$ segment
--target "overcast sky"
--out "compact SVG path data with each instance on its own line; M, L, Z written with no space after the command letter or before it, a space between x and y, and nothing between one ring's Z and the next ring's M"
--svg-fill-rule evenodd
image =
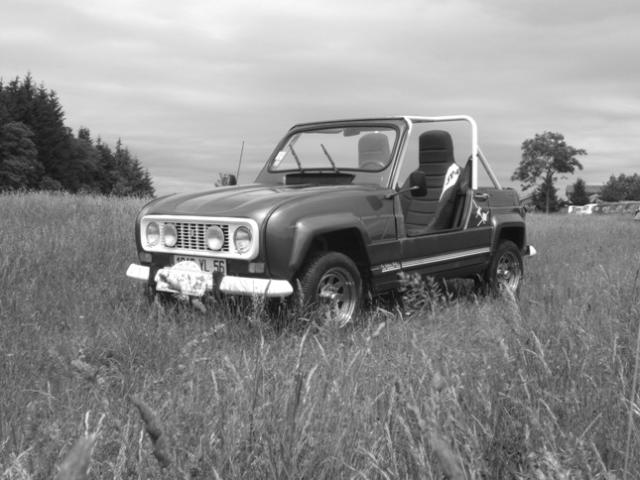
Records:
M404 114L425 115L470 114L478 120L480 145L504 185L518 186L508 180L519 161L522 141L546 130L561 132L571 146L587 149L583 170L563 183L573 183L579 175L589 183L602 184L613 174L640 172L640 2L636 0L475 0L311 0L226 1L222 0L104 0L2 0L0 4L0 75L5 82L30 71L35 81L58 93L70 128L86 127L113 147L118 137L152 174L157 194L211 187L219 171L235 171L243 139L245 146L240 183L250 182L279 138L294 123L335 118Z

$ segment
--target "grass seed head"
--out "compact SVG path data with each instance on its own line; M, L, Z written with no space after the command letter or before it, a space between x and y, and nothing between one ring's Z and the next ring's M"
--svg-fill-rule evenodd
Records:
M131 402L136 406L145 425L146 430L152 442L153 448L153 454L161 467L166 469L172 463L171 458L168 438L163 433L160 422L155 414L148 405L147 405L140 399L135 396L130 396Z
M463 480L465 477L464 473L460 465L459 459L448 444L438 435L434 432L430 432L429 440L431 448L436 456L443 471L447 479L452 480Z
M60 467L56 480L86 480L90 464L92 452L96 441L96 433L90 435L81 437L75 444L63 461Z

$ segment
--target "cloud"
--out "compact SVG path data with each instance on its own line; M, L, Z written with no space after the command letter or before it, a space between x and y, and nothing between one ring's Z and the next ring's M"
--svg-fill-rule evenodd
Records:
M71 128L86 127L112 145L119 137L152 173L159 193L178 188L198 188L237 165L241 142L245 140L244 180L255 174L282 134L295 122L369 115L468 113L478 119L482 147L505 184L517 165L523 140L545 130L561 131L572 145L589 150L582 175L590 183L605 181L609 173L632 173L637 162L640 65L635 60L640 39L640 5L633 0L605 3L592 0L563 2L490 0L484 2L400 0L392 3L380 1L219 1L193 0L179 4L166 1L89 1L6 0L0 8L0 49L3 53L1 76L6 79L32 72L35 79L58 93Z

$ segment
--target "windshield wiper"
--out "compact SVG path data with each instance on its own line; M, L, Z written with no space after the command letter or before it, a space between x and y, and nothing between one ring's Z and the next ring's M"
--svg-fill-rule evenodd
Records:
M289 144L289 147L292 154L297 164L300 171L303 172L303 169L299 158L296 152L291 144Z
M332 166L334 170L334 173L339 173L339 171L334 162L332 158L327 150L324 145L324 144L321 143L320 145L324 153L328 159Z

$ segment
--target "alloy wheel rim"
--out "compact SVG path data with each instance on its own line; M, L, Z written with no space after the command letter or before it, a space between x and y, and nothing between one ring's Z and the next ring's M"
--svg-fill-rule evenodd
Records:
M330 316L342 324L349 322L356 311L357 298L356 283L350 273L342 267L333 267L325 272L320 279L318 286L317 293L320 303L328 307Z
M506 252L499 258L497 266L496 277L498 284L503 286L514 292L516 291L519 286L522 274L520 264L516 255L511 252Z

